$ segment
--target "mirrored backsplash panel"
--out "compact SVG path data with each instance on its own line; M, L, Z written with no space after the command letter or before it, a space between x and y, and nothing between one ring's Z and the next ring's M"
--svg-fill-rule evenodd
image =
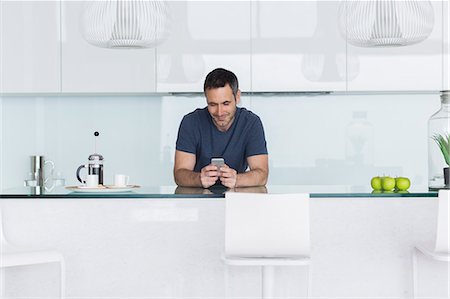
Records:
M374 175L406 176L410 178L415 189L427 189L427 122L430 116L440 108L439 94L323 95L311 96L274 94L270 96L259 95L243 96L240 106L250 109L261 117L265 129L268 146L270 166L269 185L352 185L355 192L365 189ZM114 174L126 174L130 176L130 183L148 186L165 185L174 185L172 173L176 138L179 124L183 116L198 107L206 107L203 95L193 96L93 96L87 96L45 96L1 97L1 115L1 186L2 190L21 186L30 173L30 156L39 154L55 163L55 177L65 178L67 186L78 184L75 174L78 166L87 163L88 156L94 152L94 131L100 132L96 151L104 156L105 184L111 184Z

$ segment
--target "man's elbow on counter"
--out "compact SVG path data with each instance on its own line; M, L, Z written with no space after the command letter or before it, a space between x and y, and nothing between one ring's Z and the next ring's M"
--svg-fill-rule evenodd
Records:
M268 170L259 169L257 170L259 175L258 176L257 183L256 181L255 187L260 186L265 186L267 184L268 180Z
M181 175L179 174L179 170L174 170L173 175L175 183L178 186L183 187L182 181L181 179Z
M268 180L268 172L264 172L263 176L261 180L261 185L259 186L265 186L267 184Z
M199 175L198 173L194 173L191 171L187 169L178 169L173 171L174 179L174 180L177 186L184 187L197 187L201 186L199 181L200 181Z

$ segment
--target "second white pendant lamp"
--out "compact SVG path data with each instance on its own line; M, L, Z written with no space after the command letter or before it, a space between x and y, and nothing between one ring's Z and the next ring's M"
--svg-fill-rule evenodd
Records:
M411 0L368 0L364 1L344 0L341 4L339 14L339 26L342 34L351 45L362 47L379 47L402 46L410 45L418 43L426 39L431 33L434 23L434 15L433 8L429 0L424 0L415 1Z
M165 1L157 0L93 0L86 3L82 16L82 30L84 38L92 45L105 48L116 48L120 49L127 48L150 48L155 47L165 40L168 36L170 27L170 19L168 6Z

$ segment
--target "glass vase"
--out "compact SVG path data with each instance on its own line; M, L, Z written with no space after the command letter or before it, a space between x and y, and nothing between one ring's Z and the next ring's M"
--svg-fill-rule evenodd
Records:
M429 190L436 190L445 188L449 188L449 159L445 159L446 155L450 155L450 145L448 144L450 131L450 91L441 91L441 108L431 116L428 122L428 182Z

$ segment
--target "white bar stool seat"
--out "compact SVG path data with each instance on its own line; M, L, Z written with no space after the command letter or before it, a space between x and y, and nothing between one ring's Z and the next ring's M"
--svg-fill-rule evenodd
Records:
M432 244L421 244L417 245L413 248L412 257L413 279L413 298L416 298L418 291L417 253L421 253L427 257L439 261L450 263L450 190L439 190L438 197L438 213L436 237L436 242Z
M310 251L309 202L309 194L266 194L238 193L226 192L225 197L226 202L225 223L225 253L222 258L225 264L231 266L262 266L262 298L273 298L274 266L308 266L308 297L311 290Z
M433 245L425 245L421 244L423 245L416 245L416 249L426 256L435 260L440 261L446 262L450 262L450 253L446 252L442 252L436 251L430 247Z
M1 294L0 294L3 299L3 288L4 284L3 282L4 268L51 263L60 263L60 294L59 298L65 298L65 264L63 256L60 252L51 250L32 250L11 245L7 240L4 234L3 227L2 212L0 211L0 261L0 268L2 271L1 283L2 287Z

